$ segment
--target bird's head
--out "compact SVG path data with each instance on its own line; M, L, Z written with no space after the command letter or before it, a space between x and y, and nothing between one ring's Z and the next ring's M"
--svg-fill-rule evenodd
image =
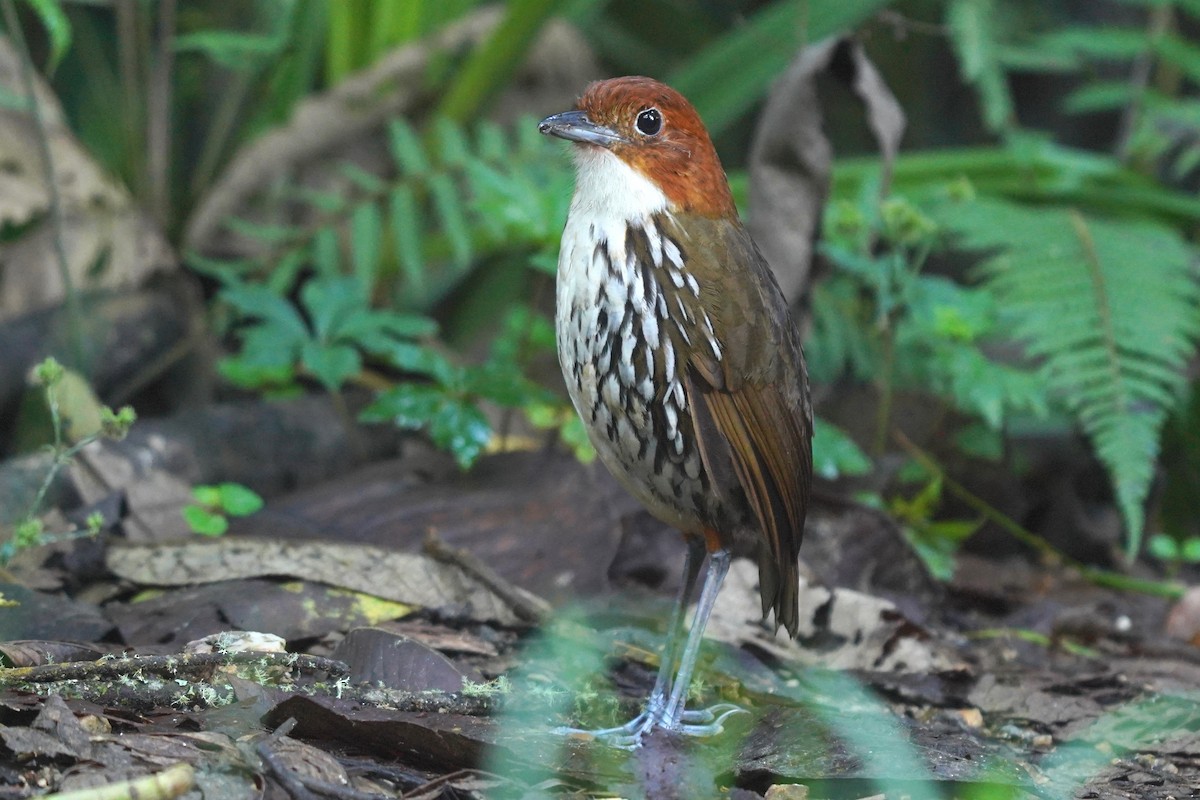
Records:
M692 105L677 91L653 79L635 76L605 80L589 84L574 110L546 117L539 125L540 132L575 142L581 184L600 182L608 193L637 192L641 184L628 173L644 178L666 198L671 211L693 213L713 218L736 214L728 182L702 120Z

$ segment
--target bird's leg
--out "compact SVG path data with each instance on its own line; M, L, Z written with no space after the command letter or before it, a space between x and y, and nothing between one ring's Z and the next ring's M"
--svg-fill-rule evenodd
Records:
M568 727L555 728L555 733L566 734L586 733L599 737L628 737L649 727L648 722L658 717L666 707L671 686L670 682L684 637L682 633L686 614L705 555L704 541L698 538L688 537L681 587L669 622L667 638L654 686L643 710L638 716L623 725L605 729L591 730ZM702 716L698 716L696 721L708 721Z
M720 732L724 718L743 709L727 704L721 704L694 715L685 712L684 705L706 626L713 609L720 588L729 568L731 557L730 551L721 549L711 553L695 615L666 706L651 715L644 730L658 726L674 731L691 735L710 735ZM708 724L694 724L688 719L695 716Z
M632 722L640 724L644 717L655 717L666 707L671 686L670 679L675 670L681 644L684 640L683 631L686 614L705 555L704 541L696 537L688 537L681 588L668 627L668 633L655 683L644 712Z

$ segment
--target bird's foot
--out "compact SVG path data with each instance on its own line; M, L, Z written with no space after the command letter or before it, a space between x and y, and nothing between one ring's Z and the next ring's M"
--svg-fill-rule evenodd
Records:
M706 737L718 734L723 731L723 722L736 713L749 713L738 706L727 703L719 703L705 709L693 710L682 710L674 720L667 719L663 707L652 702L647 709L624 725L601 729L587 729L564 726L553 729L554 734L570 736L584 736L601 741L616 748L632 750L640 746L642 738L655 728L686 736Z

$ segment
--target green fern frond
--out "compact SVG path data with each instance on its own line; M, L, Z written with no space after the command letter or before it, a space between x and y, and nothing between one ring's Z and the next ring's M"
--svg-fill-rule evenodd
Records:
M499 252L528 253L532 262L556 250L566 213L566 200L570 195L571 170L561 148L538 133L532 119L520 123L514 134L493 124L482 124L473 131L442 119L425 138L402 119L390 124L387 137L394 173L382 177L347 164L341 171L345 186L339 193L299 188L281 193L290 201L310 208L307 226L267 225L230 219L229 226L264 245L254 267L239 266L239 272L265 275L276 288L287 289L306 264L325 277L351 270L378 298L387 297L399 308L427 310L469 276L471 265Z
M1167 414L1177 403L1185 383L1183 368L1200 338L1200 285L1192 266L1193 250L1171 229L1148 222L1090 217L1072 208L1026 207L991 199L942 207L939 214L945 227L960 233L962 246L991 253L980 266L984 285L994 292L1011 337L1024 342L1030 356L1043 362L1051 390L1075 418L1109 472L1128 532L1128 552L1136 553L1143 533L1144 506L1159 450L1159 435Z

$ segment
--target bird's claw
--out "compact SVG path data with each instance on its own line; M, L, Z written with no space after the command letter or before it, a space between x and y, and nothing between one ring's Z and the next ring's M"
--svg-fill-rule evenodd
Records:
M675 720L664 720L661 708L644 711L624 725L601 729L587 729L563 726L552 729L553 734L567 736L584 736L602 741L607 745L620 749L636 749L641 743L642 737L655 728L686 736L704 737L716 735L723 731L723 724L730 716L749 711L730 703L719 703L704 709L682 711Z

